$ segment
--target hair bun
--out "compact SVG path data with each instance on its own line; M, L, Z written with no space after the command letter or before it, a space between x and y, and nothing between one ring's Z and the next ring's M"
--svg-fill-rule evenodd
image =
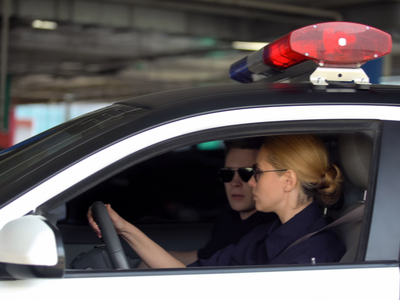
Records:
M338 199L340 195L342 180L341 172L337 166L333 164L331 164L322 176L317 184L315 193L316 192L315 196L325 204L331 205L335 203Z

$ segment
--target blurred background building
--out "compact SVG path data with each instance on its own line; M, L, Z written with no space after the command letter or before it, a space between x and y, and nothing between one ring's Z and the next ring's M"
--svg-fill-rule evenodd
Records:
M397 83L400 72L400 1L354 0L319 1L313 0L2 0L0 6L2 20L1 43L1 115L0 148L4 148L76 116L120 100L139 95L180 88L219 84L236 84L229 79L229 68L232 63L248 54L237 42L253 42L268 43L297 28L315 23L341 20L361 23L376 27L390 33L394 42L392 54L380 60L369 63L366 67L372 82Z

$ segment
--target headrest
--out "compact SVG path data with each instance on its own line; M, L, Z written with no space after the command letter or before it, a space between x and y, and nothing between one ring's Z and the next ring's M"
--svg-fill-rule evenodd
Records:
M370 164L372 151L372 140L365 135L360 133L356 133L352 134L344 134L339 137L339 151L341 160L342 168L345 174L350 181L357 187L362 190L366 190L368 185L368 181Z

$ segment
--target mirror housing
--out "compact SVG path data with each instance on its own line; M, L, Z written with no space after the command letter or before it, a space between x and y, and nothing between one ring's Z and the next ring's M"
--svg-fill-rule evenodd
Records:
M59 278L63 277L65 268L65 257L63 245L60 232L55 226L44 217L31 215L22 217L14 220L6 224L0 231L0 278L12 278L16 279L29 278Z

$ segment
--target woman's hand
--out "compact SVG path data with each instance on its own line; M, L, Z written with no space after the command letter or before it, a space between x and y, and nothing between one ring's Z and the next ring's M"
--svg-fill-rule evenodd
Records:
M120 234L125 230L127 222L121 217L112 209L110 204L105 204L105 206L110 216L112 222L115 228L117 233ZM97 223L94 221L91 209L91 206L88 211L87 216L89 224L96 235L100 238L102 237L100 229Z
M148 237L136 227L125 220L114 211L109 204L105 204L106 208L117 233L121 235L128 243L132 248L150 268L181 268L186 266L184 264L172 256ZM100 239L102 236L98 225L93 218L91 208L90 207L87 216L90 226Z

